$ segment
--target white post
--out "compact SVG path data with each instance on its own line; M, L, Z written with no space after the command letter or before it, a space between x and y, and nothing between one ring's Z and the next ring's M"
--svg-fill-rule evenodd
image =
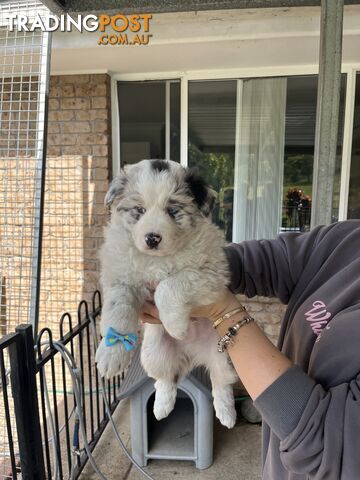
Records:
M180 124L180 162L184 167L188 167L188 80L186 76L181 77L180 94L180 117L181 115Z
M236 123L235 146L235 154L234 177L233 223L232 242L239 242L240 236L240 227L242 219L240 217L241 208L240 205L240 194L239 190L241 182L240 162L239 159L240 151L241 125L240 125L242 114L242 106L243 84L243 80L237 80L236 112Z
M165 83L165 159L170 159L170 82L168 79Z
M112 178L119 175L121 166L120 149L120 120L118 98L117 80L111 75L111 123L112 145Z
M341 175L340 186L339 213L338 220L347 220L349 188L350 176L353 130L354 111L355 103L356 70L352 70L347 75L345 112L342 157Z

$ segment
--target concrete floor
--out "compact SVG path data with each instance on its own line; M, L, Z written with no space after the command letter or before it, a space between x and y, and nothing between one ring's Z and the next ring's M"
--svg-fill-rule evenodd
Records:
M239 414L237 425L233 429L229 430L224 427L216 420L215 425L214 450L214 463L209 469L201 471L197 470L193 462L154 460L150 461L145 470L157 480L167 480L171 479L182 480L260 480L261 456L261 427L257 425L252 425L243 420ZM113 432L108 426L95 450L94 456L104 475L110 480L141 480L145 478L127 459L116 442ZM121 427L119 431L129 449L130 444L129 425L129 404L126 400L117 409L114 416L115 423ZM97 480L97 476L93 472L92 467L88 464L80 478L82 480Z

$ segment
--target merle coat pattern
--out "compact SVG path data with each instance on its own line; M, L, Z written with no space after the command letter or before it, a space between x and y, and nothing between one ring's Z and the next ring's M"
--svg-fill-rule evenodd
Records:
M162 324L148 324L144 326L141 353L141 361L148 375L155 379L155 393L154 413L157 419L165 418L174 408L178 381L196 366L204 365L210 373L215 411L221 423L229 428L233 427L236 420L232 384L237 378L226 354L217 353L217 335L208 319L188 320L192 307L213 303L229 280L228 264L223 250L224 240L221 231L210 221L209 216L215 196L195 170L182 168L177 162L158 160L144 160L128 167L111 184L105 200L112 210L111 220L105 230L105 241L100 253L101 263L101 278L104 300L101 324L101 333L104 337L110 326L120 333L136 332L139 327L139 311L150 293L149 288L156 285L154 299ZM108 348L102 339L96 354L97 366L101 375L109 378L126 369L131 357L120 343Z

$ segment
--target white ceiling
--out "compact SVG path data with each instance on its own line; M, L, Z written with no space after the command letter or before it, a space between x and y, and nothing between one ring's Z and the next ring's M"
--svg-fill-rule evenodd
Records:
M232 69L251 69L307 65L317 66L318 61L320 10L317 6L303 8L234 10L161 14L155 15L150 24L150 32L153 36L147 46L98 46L99 33L55 33L53 39L52 74L96 72L110 72L120 74L131 74L159 72L175 72ZM343 63L360 63L360 5L345 7L343 53Z

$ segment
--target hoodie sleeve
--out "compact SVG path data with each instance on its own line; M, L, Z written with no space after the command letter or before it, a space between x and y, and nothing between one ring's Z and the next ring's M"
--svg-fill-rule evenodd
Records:
M315 345L310 359L308 375L299 366L293 366L271 385L256 399L255 404L272 430L280 439L280 455L283 465L291 472L307 475L308 480L345 480L358 478L360 469L360 328L360 310L358 308L340 314L331 321L330 328L323 331L319 340Z
M258 240L246 241L239 244L232 243L224 249L230 266L231 276L230 290L234 293L241 293L249 297L257 295L269 297L276 297L282 302L287 304L295 286L308 261L315 246L327 233L333 226L328 227L317 227L308 233L285 233L272 240Z

